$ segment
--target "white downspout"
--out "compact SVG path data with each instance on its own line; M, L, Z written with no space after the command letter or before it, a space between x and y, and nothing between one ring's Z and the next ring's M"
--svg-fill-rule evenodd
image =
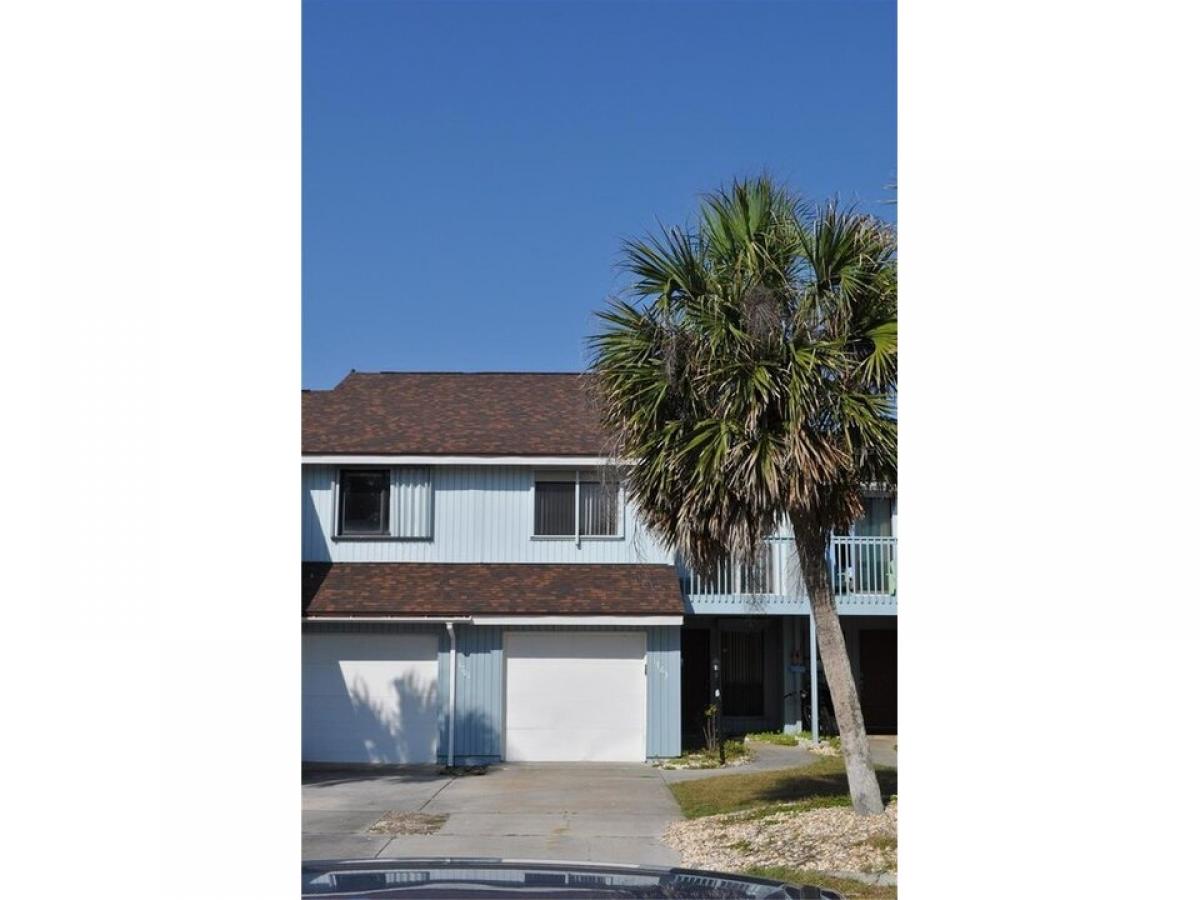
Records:
M450 641L449 668L450 673L448 737L448 747L447 766L453 768L455 756L454 750L455 736L456 676L456 635L453 621L446 621L446 626Z

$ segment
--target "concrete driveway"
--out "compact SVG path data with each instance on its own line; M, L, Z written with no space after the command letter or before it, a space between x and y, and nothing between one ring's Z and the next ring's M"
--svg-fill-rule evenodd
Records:
M678 865L678 855L659 840L666 825L681 818L679 809L657 769L644 764L534 763L503 763L489 767L485 776L440 777L432 767L405 767L387 771L349 770L308 770L303 777L303 859L421 856L471 856L570 860L663 865ZM392 836L367 834L367 830L388 811L449 815L437 833Z

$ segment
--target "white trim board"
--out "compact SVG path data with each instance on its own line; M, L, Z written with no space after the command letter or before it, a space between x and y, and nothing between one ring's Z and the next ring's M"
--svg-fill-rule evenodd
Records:
M304 622L373 623L418 623L431 624L454 623L470 623L474 620L469 616L343 616L318 615L304 617Z
M588 626L665 626L682 625L684 616L617 616L595 615L560 616L506 616L502 615L430 616L338 616L321 615L304 617L305 622L414 623L441 624L446 622L485 625L565 625Z
M683 625L683 616L617 616L595 615L560 616L505 616L473 615L470 620L477 625L562 625L585 626L664 626Z
M301 463L309 465L366 465L389 466L416 465L493 466L593 467L623 465L627 464L611 457L597 456L496 456L474 455L301 455Z

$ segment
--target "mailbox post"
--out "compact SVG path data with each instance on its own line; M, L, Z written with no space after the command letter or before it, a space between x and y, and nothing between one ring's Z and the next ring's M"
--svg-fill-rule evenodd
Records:
M724 766L726 761L725 756L723 724L723 705L720 661L718 656L713 663L714 705L716 706L717 732L717 740L720 766Z

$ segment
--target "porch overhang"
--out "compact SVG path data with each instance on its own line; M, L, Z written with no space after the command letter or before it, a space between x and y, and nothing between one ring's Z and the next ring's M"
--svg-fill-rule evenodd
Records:
M482 625L490 617L490 624L553 624L622 619L641 624L679 624L686 609L674 566L653 564L431 563L304 563L302 579L302 614L305 619L442 619L465 616Z

